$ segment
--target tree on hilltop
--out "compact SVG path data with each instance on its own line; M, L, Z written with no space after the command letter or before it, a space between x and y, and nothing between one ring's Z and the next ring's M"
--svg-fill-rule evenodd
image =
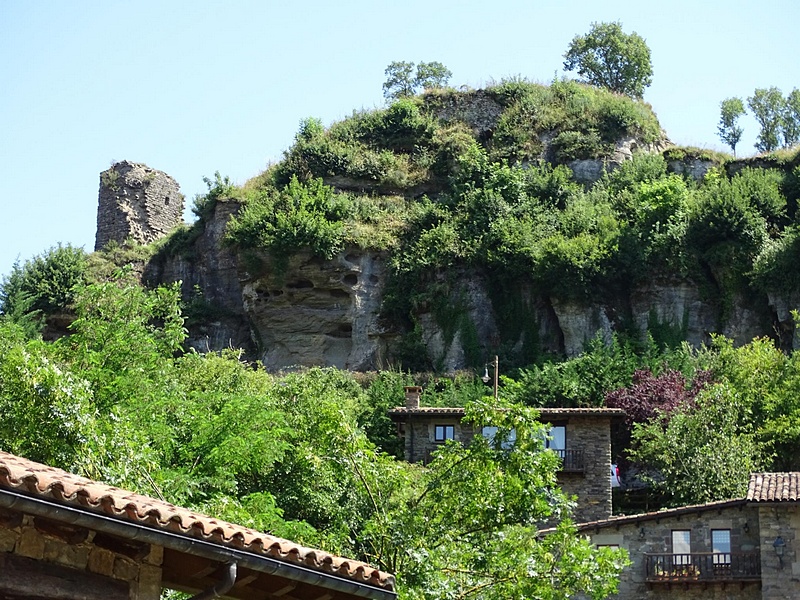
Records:
M784 146L788 148L793 146L800 142L800 91L796 87L785 99L783 122L783 130Z
M590 31L587 35L574 37L565 55L564 68L568 71L576 70L585 83L606 88L616 92L641 99L645 88L652 84L652 68L649 48L642 37L635 33L625 34L619 21L609 23L593 23Z
M780 137L782 129L786 102L780 90L774 86L770 88L760 88L755 90L753 96L749 97L747 102L753 114L761 127L755 146L760 152L770 152L780 147Z
M383 83L384 97L388 100L392 100L412 96L421 88L425 90L445 87L453 73L441 63L436 61L430 62L420 62L417 66L414 62L400 61L394 61L387 66L385 73L388 79Z
M740 140L743 133L743 128L738 125L739 118L746 113L743 101L737 97L734 97L723 100L720 105L721 109L721 114L720 121L718 125L718 134L722 141L732 149L734 156L736 156L736 146Z

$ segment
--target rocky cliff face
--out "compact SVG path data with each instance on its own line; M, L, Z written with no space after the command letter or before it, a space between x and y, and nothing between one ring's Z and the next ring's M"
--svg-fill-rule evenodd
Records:
M239 204L235 202L217 202L210 218L198 222L194 227L199 229L194 240L189 247L177 252L166 249L151 260L146 267L143 278L151 284L181 282L183 297L192 311L199 314L189 322L189 345L202 352L232 348L243 348L252 354L255 349L251 334L251 324L242 302L242 287L239 256L221 244L229 218L239 210Z
M297 366L324 365L353 370L373 370L386 365L388 343L393 334L382 327L379 316L386 270L385 257L372 253L341 253L330 261L321 260L305 252L293 256L287 266L276 269L270 258L264 255L251 256L247 262L259 264L259 275L242 270L242 305L252 325L252 330L258 346L258 356L268 368L274 370Z
M323 365L360 371L393 366L404 331L402 324L388 322L380 316L387 275L387 257L380 253L349 250L328 261L303 253L293 256L286 265L278 266L265 253L238 254L221 244L227 220L239 209L236 202L219 202L188 250L162 254L150 262L145 275L152 283L181 281L185 298L209 309L190 323L190 344L201 351L241 347L272 371L301 366ZM587 342L599 335L608 341L616 330L666 330L696 346L708 341L712 333L721 333L742 344L759 335L775 335L776 330L787 339L783 345L792 346L794 329L789 307L798 305L793 298L773 298L761 302L734 296L724 309L703 295L697 285L687 280L653 280L612 303L567 301L539 296L521 284L513 292L519 307L515 327L502 326L486 274L465 271L457 276L458 283L451 296L465 327L457 327L423 308L416 318L426 362L446 372L468 367L476 356L487 356L501 346L522 360L525 346L535 343L537 351L573 356L581 352Z

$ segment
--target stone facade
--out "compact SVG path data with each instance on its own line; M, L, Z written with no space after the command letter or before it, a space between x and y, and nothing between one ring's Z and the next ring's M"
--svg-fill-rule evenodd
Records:
M161 567L163 548L140 543L127 544L92 531L8 510L0 510L0 597L54 597L107 598L111 600L159 600L161 593ZM92 594L85 594L88 588ZM55 596L49 594L68 594Z
M611 417L607 415L599 416L572 415L564 423L566 427L566 449L575 451L582 458L583 470L562 470L558 475L558 482L564 492L577 498L577 506L574 512L574 518L580 521L605 519L612 515L612 493L610 476L611 470ZM542 421L546 420L547 412L542 410ZM558 422L558 417L554 417L553 424Z
M628 551L631 563L622 573L617 598L624 600L656 599L667 598L678 600L754 600L759 599L784 600L800 598L800 562L797 549L800 530L800 512L795 504L777 504L757 505L742 499L667 510L656 513L612 518L605 521L580 525L579 529L599 546L617 546ZM711 530L728 530L730 534L730 555L712 554ZM674 555L672 532L677 530L689 531L691 556ZM779 558L773 545L779 535L785 542L784 555Z
M565 493L576 498L574 517L577 521L591 521L609 518L612 514L611 467L611 449L610 436L611 422L621 411L602 409L541 409L541 422L565 428L565 449L562 453L562 468L558 474L558 483ZM427 463L435 451L445 443L445 439L437 440L437 427L446 428L452 427L452 439L466 445L470 443L476 432L471 424L462 423L463 409L455 408L420 408L412 390L421 388L407 388L406 407L390 411L391 418L398 423L399 433L404 438L405 458L410 462Z
M142 244L150 243L164 236L182 222L184 199L176 181L167 174L139 163L122 160L100 174L100 179L95 250L100 250L110 241L122 243L129 239Z
M758 506L760 529L762 592L761 598L771 600L795 599L800 598L800 554L797 547L800 542L800 508L795 502L789 505L771 504ZM778 560L773 543L779 535L785 543L784 555Z

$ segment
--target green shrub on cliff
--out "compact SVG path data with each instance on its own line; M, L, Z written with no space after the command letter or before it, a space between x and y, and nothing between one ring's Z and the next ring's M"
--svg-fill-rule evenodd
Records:
M262 248L270 252L276 259L285 258L292 253L308 248L315 254L330 259L343 247L344 221L348 208L347 198L336 193L319 179L310 180L306 185L293 176L288 185L280 190L267 188L246 203L239 215L231 219L227 231L227 240L244 248Z
M4 277L0 286L0 315L23 324L30 335L38 330L45 315L67 310L74 300L76 287L87 282L87 257L82 248L59 244L21 264L15 263L10 274Z
M506 107L497 124L490 145L493 158L507 158L511 160L530 160L541 156L546 140L550 140L552 158L561 162L607 156L613 151L615 143L624 137L635 137L646 143L653 143L661 137L660 125L648 104L601 89L571 81L557 81L548 86L518 81L502 83L489 91Z

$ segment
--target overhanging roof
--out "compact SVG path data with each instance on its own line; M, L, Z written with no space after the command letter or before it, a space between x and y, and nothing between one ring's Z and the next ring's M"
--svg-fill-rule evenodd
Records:
M365 563L340 557L244 527L223 521L143 495L110 486L4 452L0 452L0 507L102 532L133 543L145 543L163 546L165 550L163 571L165 583L174 582L178 588L202 589L216 583L217 573L224 563L236 562L252 583L249 591L243 585L238 592L236 587L225 596L242 598L261 597L253 595L253 585L268 585L274 592L282 588L287 598L320 597L320 588L324 588L332 599L358 597L391 600L395 598L394 577Z
M625 410L617 408L535 408L539 413L541 420L565 419L572 417L588 417L621 418L625 416ZM392 419L399 420L409 417L425 417L429 416L450 417L463 417L465 413L464 407L420 407L416 408L396 407L387 411Z

